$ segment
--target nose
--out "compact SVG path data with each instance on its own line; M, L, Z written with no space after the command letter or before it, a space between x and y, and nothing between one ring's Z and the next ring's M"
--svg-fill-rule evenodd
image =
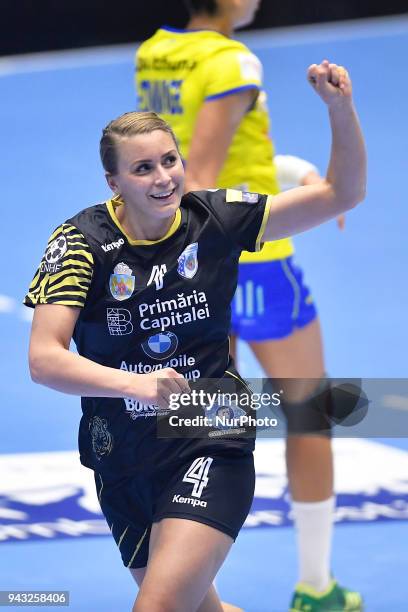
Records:
M158 165L156 169L155 176L155 183L159 185L166 185L170 183L172 179L170 174L168 170L161 165Z

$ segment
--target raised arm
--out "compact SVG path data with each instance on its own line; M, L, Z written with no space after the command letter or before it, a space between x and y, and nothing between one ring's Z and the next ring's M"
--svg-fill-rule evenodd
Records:
M150 374L135 374L98 364L69 350L72 334L81 309L79 308L55 304L36 305L33 321L30 341L29 358L30 372L34 382L40 383L62 392L76 395L96 397L127 397L136 399L145 404L155 404L164 408L168 408L168 397L170 393L178 393L189 390L188 385L183 376L170 368L165 368L158 373Z
M366 160L365 145L352 99L352 90L351 81L346 70L325 60L320 66L312 65L308 71L308 78L315 90L328 107L332 136L332 145L330 161L325 180L320 183L296 188L277 195L271 198L271 206L263 240L275 240L307 230L356 206L365 197L366 175Z

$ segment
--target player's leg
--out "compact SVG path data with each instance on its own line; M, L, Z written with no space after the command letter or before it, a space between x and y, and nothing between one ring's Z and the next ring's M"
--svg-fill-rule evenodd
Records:
M245 300L241 307L245 316L233 319L235 329L241 337L247 341L268 377L274 380L279 389L283 389L287 415L293 407L305 416L306 432L308 419L312 420L308 400L324 378L325 368L320 327L315 308L308 290L303 283L301 271L290 257L286 260L240 266L241 295L247 295L245 284L250 280L251 286L256 287L255 295L262 297L261 308L257 308L257 300L251 299L253 317L247 317ZM334 505L333 488L333 460L330 436L324 435L300 435L288 418L289 435L287 439L286 458L289 484L298 537L299 569L300 581L321 592L332 585L330 577L330 562Z
M296 330L288 337L278 340L269 340L258 342L249 342L250 347L266 373L283 391L283 396L287 404L301 404L302 400L311 396L324 376L324 363L319 321L316 317L312 322L302 328ZM296 435L292 433L288 436L286 454L288 476L292 498L296 501L307 502L327 500L333 493L333 472L331 442L329 437L316 435Z
M221 603L212 585L214 577L221 566L233 542L231 537L207 525L191 520L175 518L166 518L152 526L147 569L133 609L134 612L191 612L197 610L201 612L222 612Z
M220 602L219 596L214 586L215 585L211 585L203 601L198 610L198 612L215 612L218 610L222 610L222 612L244 612L240 608L224 602ZM141 585L146 572L146 568L139 569L129 569L132 575L139 587L139 589Z
M334 504L333 491L333 461L330 437L311 435L299 435L288 433L286 447L286 460L289 485L297 530L299 561L299 581L307 584L319 591L325 590L330 582L330 563ZM301 411L301 402L312 394L323 375L324 370L318 321L315 319L312 323L294 332L287 338L276 341L250 342L251 348L264 369L268 377L272 378L283 392L288 411L292 402Z

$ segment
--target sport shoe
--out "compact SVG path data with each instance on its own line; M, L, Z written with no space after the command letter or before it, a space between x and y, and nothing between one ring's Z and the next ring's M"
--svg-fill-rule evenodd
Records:
M361 595L357 592L351 591L340 586L337 581L332 579L326 590L322 592L317 591L312 587L303 583L297 583L290 606L290 612L302 611L303 612L361 612L363 609L363 601Z

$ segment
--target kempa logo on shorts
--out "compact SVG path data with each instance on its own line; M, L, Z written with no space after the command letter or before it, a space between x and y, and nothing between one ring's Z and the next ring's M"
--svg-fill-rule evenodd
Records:
M207 503L208 502L197 499L195 499L187 497L183 497L177 494L176 493L173 497L172 501L173 503L184 504L189 504L193 506L194 507L198 506L203 507L207 507Z
M156 290L158 290L163 288L163 278L167 271L167 268L165 264L161 265L154 265L152 269L150 277L148 282L147 285L148 286L154 282L156 286Z
M193 461L193 462L183 477L183 482L193 483L192 496L197 498L201 497L203 490L207 485L209 481L208 475L209 469L214 459L210 457L200 457ZM191 503L189 502L178 502L181 503Z
M123 240L125 239L121 238L119 240L111 242L111 243L100 245L103 250L105 253L111 251L115 249L119 249L121 245L123 245L125 241Z

